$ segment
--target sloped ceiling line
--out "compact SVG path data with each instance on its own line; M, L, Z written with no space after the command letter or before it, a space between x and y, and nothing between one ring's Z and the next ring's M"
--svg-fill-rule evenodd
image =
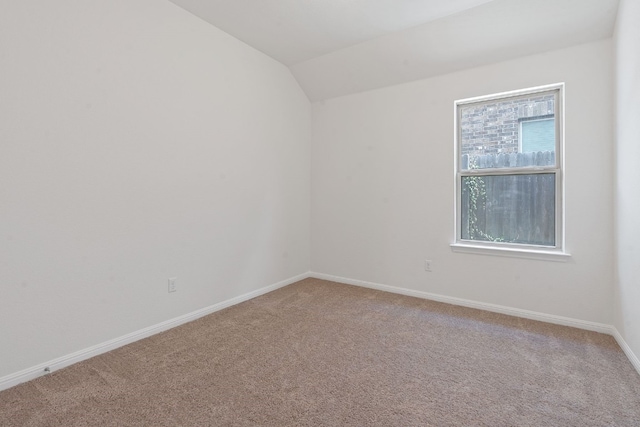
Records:
M311 101L316 101L430 77L437 75L611 37L616 19L618 0L447 0L296 0L170 0L179 6L288 66Z

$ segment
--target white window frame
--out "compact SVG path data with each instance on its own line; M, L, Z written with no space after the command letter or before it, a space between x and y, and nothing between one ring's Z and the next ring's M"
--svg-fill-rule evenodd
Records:
M454 241L451 245L453 252L460 252L539 259L554 261L566 261L571 256L565 251L564 216L564 111L565 87L563 82L554 84L458 100L454 102L454 176L455 180L454 217ZM517 98L531 96L542 92L555 93L555 107L554 116L556 124L556 151L555 156L556 162L555 166L538 167L468 170L462 171L460 163L461 157L461 142L460 116L461 106L473 104L479 104L511 98ZM466 176L486 176L524 174L537 174L540 173L555 173L555 246L549 246L468 240L462 239L461 186L462 178Z

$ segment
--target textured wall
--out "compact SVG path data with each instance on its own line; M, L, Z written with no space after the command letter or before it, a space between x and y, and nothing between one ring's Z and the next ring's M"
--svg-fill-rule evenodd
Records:
M612 154L612 43L607 40L387 88L313 103L312 182L312 269L316 272L590 321L611 324L611 280L613 275ZM479 96L560 82L566 82L566 169L565 194L567 251L573 256L567 263L452 252L450 246L454 238L454 101ZM426 259L432 260L433 272L426 273L423 264Z
M153 0L119 0L101 1L64 0L58 1L3 2L0 18L0 104L2 153L0 161L0 377L307 272L309 268L309 102L287 68L168 2ZM178 292L167 293L167 278L177 276Z
M616 203L616 247L617 259L615 301L615 325L638 359L640 359L640 274L640 232L640 194L638 190L640 179L640 169L637 164L640 157L639 137L640 133L640 28L637 23L637 18L640 14L640 1L621 0L616 35L616 136L616 181L615 185Z

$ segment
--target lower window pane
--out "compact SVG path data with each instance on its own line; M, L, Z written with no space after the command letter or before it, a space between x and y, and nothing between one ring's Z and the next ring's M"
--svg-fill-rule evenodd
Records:
M555 173L543 173L545 174L478 176L462 176L461 225L461 239L468 240L555 246Z

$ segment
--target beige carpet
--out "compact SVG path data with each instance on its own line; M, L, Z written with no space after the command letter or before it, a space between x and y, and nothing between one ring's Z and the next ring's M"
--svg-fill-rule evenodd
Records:
M640 426L640 378L611 336L313 279L306 280L0 393L0 426L566 426Z

